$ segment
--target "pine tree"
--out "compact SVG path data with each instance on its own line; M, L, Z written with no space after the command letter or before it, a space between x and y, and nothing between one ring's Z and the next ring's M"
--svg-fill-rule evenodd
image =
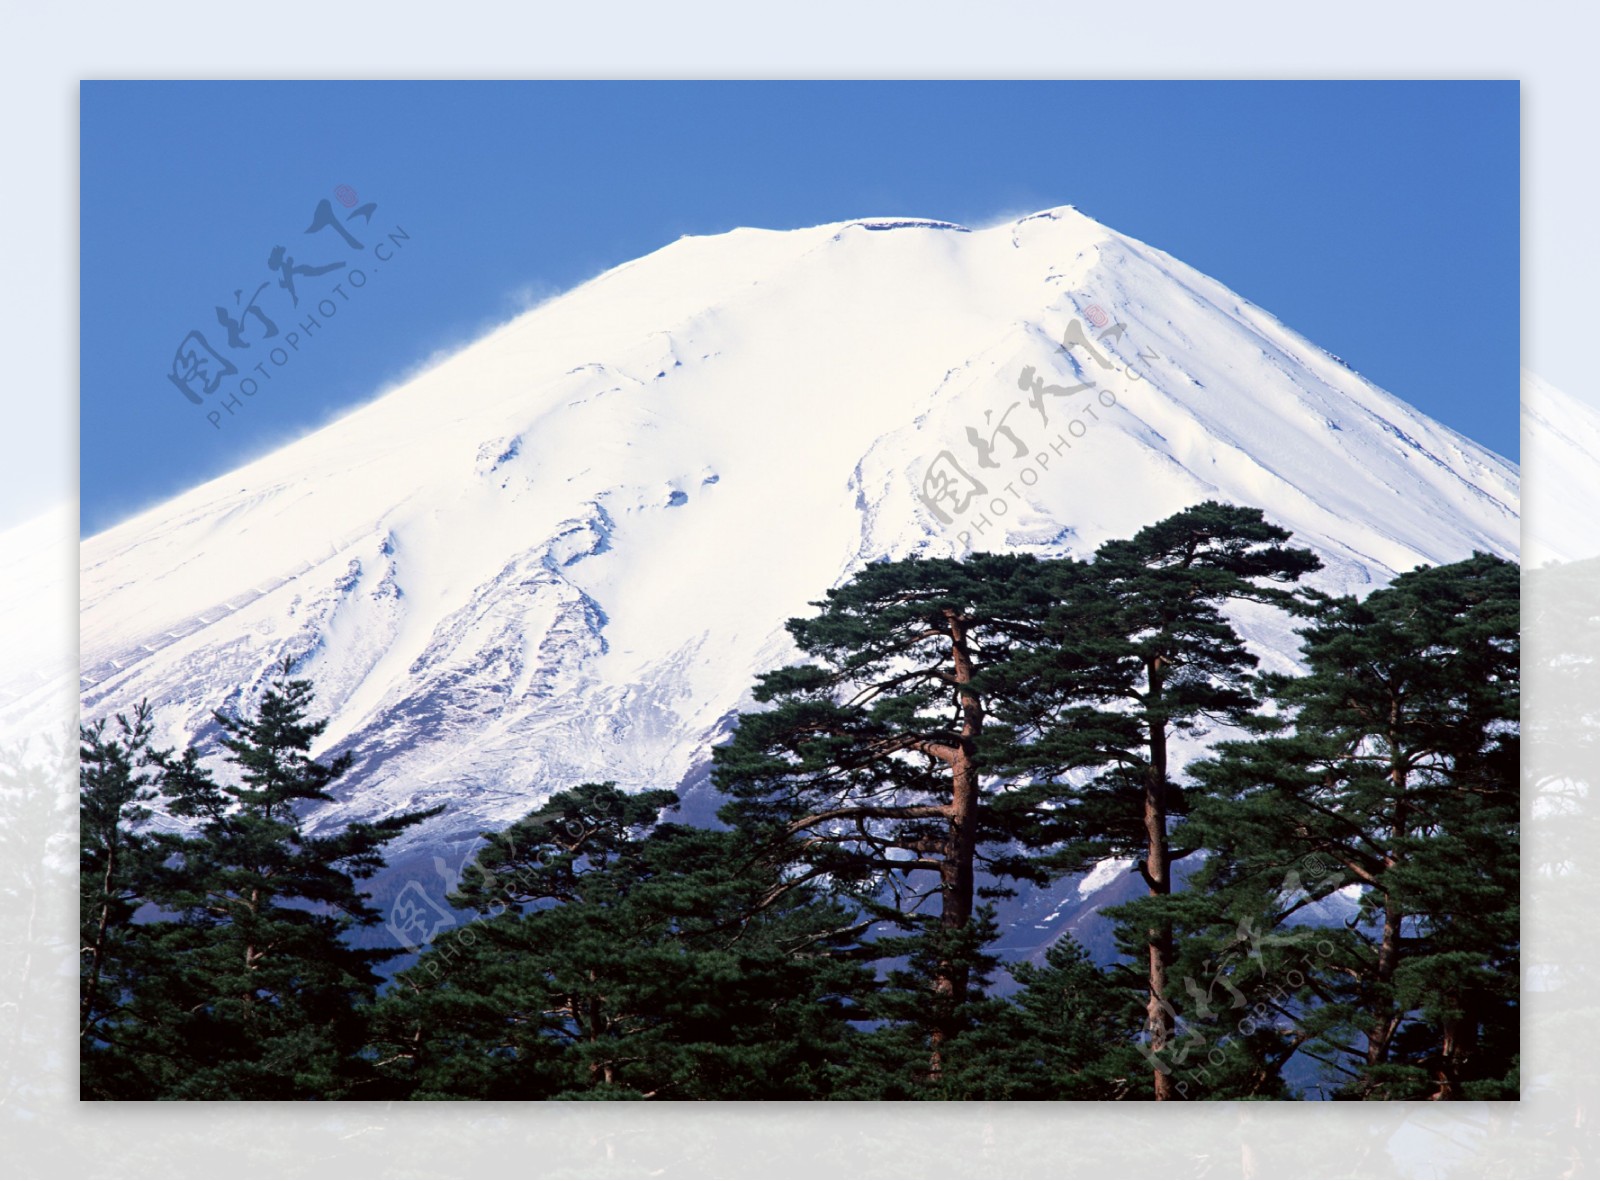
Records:
M382 846L439 810L412 812L315 836L305 828L304 805L333 799L329 789L351 765L348 753L323 764L307 754L326 723L307 720L313 688L283 665L254 714L217 715L229 763L239 770L240 784L218 786L193 750L163 758L159 785L169 813L193 822L195 835L159 838L161 861L142 892L160 914L138 930L143 954L137 978L129 982L117 1035L134 1068L119 1080L117 1098L339 1098L365 1075L362 1005L373 999L379 982L373 967L395 952L355 949L347 934L380 918L357 884L383 867Z
M1079 836L1057 861L1080 866L1100 857L1131 856L1153 899L1172 895L1174 864L1197 849L1172 847L1172 824L1188 807L1170 760L1172 738L1198 731L1205 724L1250 725L1258 704L1249 682L1257 659L1247 651L1222 609L1241 600L1284 607L1293 602L1284 586L1321 567L1311 551L1286 545L1290 533L1266 521L1261 510L1206 502L1140 530L1132 539L1104 543L1087 569L1064 568L1044 639L1006 671L1006 717L1027 740L1010 765L1034 782L1012 800L1051 799L1074 819ZM1177 1012L1168 977L1175 953L1171 923L1156 906L1127 908L1124 915L1143 924L1149 1042L1157 1100L1177 1097L1172 1078L1159 1057L1173 1041Z
M943 929L935 920L924 920L915 935L881 940L876 950L904 955L903 966L891 967L882 983L867 998L863 1009L877 1024L851 1042L852 1057L836 1098L859 1100L1113 1100L1150 1098L1148 1073L1135 1041L1143 1025L1143 993L1095 966L1070 936L1050 946L1041 965L1024 962L1004 966L1020 987L1010 999L995 995L994 984L1002 965L989 946L998 935L992 907L984 905L965 928ZM927 1013L946 1001L930 989L931 969L941 962L964 962L970 991L953 1014L940 1075L929 1077Z
M743 715L733 740L715 751L715 783L733 799L720 815L755 842L768 844L795 867L785 887L822 880L879 916L912 926L930 898L938 899L937 922L948 932L961 932L973 918L979 868L1042 880L1042 871L1017 853L1019 843L1040 845L1055 839L1048 816L1022 807L996 807L1000 784L985 772L1007 746L1007 735L991 723L990 680L1018 646L1033 642L1052 605L1052 581L1038 560L1022 556L974 554L964 561L911 559L868 566L845 585L827 592L814 617L789 620L788 631L809 661L763 674L754 695L772 709ZM928 963L931 1002L926 1014L931 1080L943 1070L943 1046L962 1027L960 1009L969 993L970 966L955 957Z
M118 1078L128 1067L118 1041L124 1001L138 974L142 947L134 920L160 860L159 844L140 829L149 820L164 752L153 750L151 709L142 701L130 714L117 714L115 729L109 729L106 718L79 728L80 746L80 1066L82 1094L96 1098L119 1088Z
M1027 962L1011 965L1010 972L1022 988L1011 1000L1019 1016L1019 1033L1010 1052L1017 1063L1011 1069L1030 1078L1019 1098L1062 1100L1115 1100L1152 1098L1145 1061L1136 1046L1145 1022L1142 988L1122 982L1123 969L1100 970L1082 947L1068 935L1047 948L1042 966Z
M914 916L909 922L913 933L880 937L871 946L872 953L889 965L883 977L863 998L861 1014L871 1028L850 1041L850 1057L834 1098L853 1100L943 1100L1013 1098L1019 1081L1010 1068L1017 1025L1009 1005L989 994L999 960L988 948L998 935L992 904L978 905L967 925L946 927L937 916ZM953 975L964 983L965 991L954 996L940 986ZM938 1059L931 1058L934 1030L940 1034Z
M1265 678L1285 713L1278 735L1222 745L1216 759L1193 769L1210 793L1196 812L1194 827L1217 853L1200 880L1220 898L1276 911L1266 925L1283 929L1291 916L1341 883L1361 888L1359 916L1344 927L1315 932L1317 954L1303 958L1306 1009L1283 1013L1311 1035L1308 1051L1344 1077L1343 1095L1361 1098L1515 1097L1518 906L1518 572L1515 564L1481 553L1464 562L1406 573L1365 599L1317 597L1314 621L1303 630L1306 676ZM1285 873L1309 858L1333 869L1319 885L1283 890Z
M451 901L485 916L438 941L381 1002L374 1053L390 1094L419 1098L730 1099L826 1097L842 1060L854 995L865 989L870 974L847 955L861 926L840 908L811 899L809 890L774 891L775 874L737 834L657 823L659 813L677 802L671 792L620 793L611 784L587 784L555 796L546 805L487 841Z

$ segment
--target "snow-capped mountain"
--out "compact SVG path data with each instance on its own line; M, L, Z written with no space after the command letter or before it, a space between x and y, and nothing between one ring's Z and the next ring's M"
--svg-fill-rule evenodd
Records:
M1530 569L1551 562L1567 562L1600 556L1600 521L1593 508L1600 500L1600 410L1554 387L1532 373L1524 372L1522 384L1522 444L1529 474L1523 492L1524 518L1523 561Z
M1226 288L1166 254L1063 207L983 230L921 219L870 219L784 232L749 229L682 239L525 314L419 377L313 434L84 542L81 557L81 684L83 713L94 718L148 697L170 742L211 732L210 711L258 688L270 666L291 655L331 719L323 747L357 752L350 789L320 817L332 822L445 802L449 811L409 839L414 858L520 816L550 792L590 779L669 788L699 775L759 672L789 657L783 622L869 560L985 549L1078 554L1207 497L1260 506L1324 557L1320 586L1362 591L1416 565L1519 550L1517 467L1419 413ZM1281 620L1244 614L1240 624L1268 662L1287 667L1296 644Z

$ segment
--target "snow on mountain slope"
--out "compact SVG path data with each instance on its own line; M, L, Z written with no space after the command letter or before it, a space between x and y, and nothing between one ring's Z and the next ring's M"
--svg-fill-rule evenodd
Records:
M69 743L76 740L62 721L72 716L71 660L60 639L72 633L72 588L76 555L71 544L78 520L73 506L62 504L0 532L0 555L4 555L5 578L0 580L0 747L8 747L30 735L44 732L63 733Z
M352 787L322 818L348 820L446 801L448 813L410 838L417 850L518 817L548 793L590 778L673 787L704 761L759 672L789 655L783 621L869 560L985 548L1078 554L1206 497L1258 505L1324 556L1323 586L1362 591L1420 563L1518 551L1518 472L1513 465L1406 406L1237 295L1171 257L1064 207L982 231L906 217L682 239L533 310L412 381L312 435L84 542L81 563L82 709L93 718L149 697L171 739L211 733L210 710L258 689L269 666L292 655L332 720L323 748L357 751ZM1280 621L1245 615L1246 634L1273 664L1288 665L1295 641ZM1076 323L1084 342L1062 346Z
M1600 502L1600 410L1554 387L1533 374L1524 372L1522 395L1522 440L1528 475L1524 492L1523 551L1525 564L1534 568L1551 561L1567 562L1600 556L1600 521L1594 509Z

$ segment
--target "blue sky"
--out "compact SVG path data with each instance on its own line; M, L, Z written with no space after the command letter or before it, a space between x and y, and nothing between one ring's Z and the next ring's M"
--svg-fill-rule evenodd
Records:
M460 346L533 302L680 237L746 225L788 228L869 215L916 215L973 224L1067 203L1212 275L1427 413L1512 459L1518 458L1519 98L1517 82L1305 83L249 83L92 82L81 87L81 515L87 535L333 419L441 351ZM222 358L249 358L221 389L253 376L258 392L217 427L206 419L223 394L192 404L168 375L191 329ZM296 308L267 260L282 245L298 268L347 264L323 275L294 271ZM280 367L267 357L307 315L320 321ZM250 350L228 349L216 307L227 308ZM269 342L262 319L242 310L264 282L257 305L281 334ZM305 235L322 201L339 222ZM332 288L366 260L367 286ZM311 310L325 297L338 303L332 317Z

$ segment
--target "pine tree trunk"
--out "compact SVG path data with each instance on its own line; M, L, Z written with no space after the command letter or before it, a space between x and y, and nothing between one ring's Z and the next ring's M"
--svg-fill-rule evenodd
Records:
M116 864L116 844L114 839L108 843L106 869L103 882L103 896L95 941L91 953L90 978L81 1001L80 1024L80 1037L87 1037L89 1021L99 989L109 920L109 911Z
M1144 875L1150 894L1159 896L1171 894L1171 867L1167 828L1167 733L1163 716L1153 715L1149 727L1150 762L1146 778L1143 812L1147 848ZM1167 972L1173 958L1173 938L1170 923L1163 922L1147 929L1148 979L1147 1026L1151 1037L1150 1052L1158 1056L1171 1044L1175 1031L1174 1011L1168 999ZM1177 1098L1171 1074L1158 1068L1153 1071L1154 1096L1159 1101ZM1162 676L1159 657L1147 666L1151 706L1158 710L1162 693Z
M946 931L963 928L971 921L975 891L975 857L979 774L975 745L983 727L982 701L969 687L974 672L964 622L952 612L947 612L952 640L952 660L962 718L960 744L951 768L952 788L946 844L941 863L941 925ZM938 1006L930 1034L930 1077L936 1080L942 1075L944 1047L959 1027L959 1008L969 986L967 965L944 960L938 965L933 983Z
M1470 1067L1470 1060L1477 1049L1478 1023L1475 1014L1475 998L1470 994L1455 993L1452 998L1464 1010L1461 1017L1444 1019L1443 1025L1437 1090L1430 1098L1434 1100L1454 1101L1464 1099L1461 1082Z
M241 999L245 1018L250 1019L254 1012L254 989L249 983L252 974L256 969L256 963L259 958L254 943L254 934L247 937L244 955L246 989ZM251 916L251 926L254 931L259 911L260 897L260 888L251 889L248 910Z
M1399 1023L1399 1014L1395 1010L1392 999L1385 1000L1382 995L1393 978L1399 955L1402 914L1386 892L1383 910L1384 918L1375 971L1375 980L1379 986L1374 999L1374 1018L1368 1033L1366 1060L1369 1067L1379 1066L1387 1061L1390 1042ZM1385 865L1392 868L1395 860L1391 855L1385 858ZM1397 818L1404 808L1397 806Z
M1375 972L1379 996L1375 997L1373 1022L1369 1029L1366 1058L1368 1067L1375 1067L1387 1062L1390 1043L1399 1024L1400 1015L1395 1009L1393 1000L1381 998L1394 976L1400 953L1402 914L1385 889L1384 898L1384 919ZM1383 859L1385 870L1392 869L1396 863L1393 849L1406 833L1408 811L1405 799L1407 773L1399 758L1398 727L1401 703L1395 697L1390 704L1390 730L1388 737L1390 760L1389 776L1393 801L1393 820L1390 831L1390 846Z
M1384 920L1375 975L1380 985L1386 985L1392 980L1398 956L1401 916L1386 897L1384 909ZM1398 1014L1393 1011L1393 1004L1391 1000L1374 1006L1379 1009L1369 1030L1366 1058L1369 1067L1375 1067L1387 1061L1390 1042L1398 1025Z

